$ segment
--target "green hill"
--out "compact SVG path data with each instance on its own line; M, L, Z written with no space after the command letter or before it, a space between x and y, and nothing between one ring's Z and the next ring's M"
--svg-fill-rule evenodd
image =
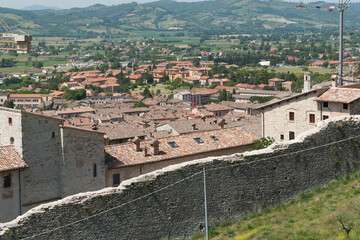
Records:
M302 194L298 199L293 200L286 204L281 204L272 209L267 209L262 213L245 218L237 222L226 221L211 228L210 233L212 239L233 239L237 240L256 239L270 239L274 240L287 239L306 240L335 239L360 239L360 229L358 229L360 221L360 174L355 174L331 183L325 187L317 188L313 192L306 194ZM348 238L338 219L341 219L346 228L351 228L350 237ZM191 239L204 239L204 234L199 234Z
M254 0L217 0L197 2L178 2L170 0L160 0L160 1L143 4L132 3L110 6L106 6L99 4L84 8L75 8L68 10L44 10L28 11L0 8L0 15L14 29L38 36L94 36L98 35L117 36L123 36L140 31L165 31L174 30L186 32L219 34L240 33L265 33L275 31L296 31L301 32L312 29L332 29L337 30L338 17L339 13L336 11L328 12L329 3L321 2L313 3L305 9L295 7L298 3L275 0L270 1ZM360 3L354 3L346 14L345 22L347 29L358 29L360 22L360 16L356 13L360 12ZM314 6L320 6L319 10ZM329 19L334 20L330 24Z

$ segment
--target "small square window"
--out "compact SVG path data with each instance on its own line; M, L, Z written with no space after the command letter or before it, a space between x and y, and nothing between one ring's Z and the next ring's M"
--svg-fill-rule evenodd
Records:
M280 136L280 140L284 140L284 134L281 134Z
M315 114L310 114L309 117L309 122L311 123L315 123Z
M323 107L328 108L328 102L323 102Z
M214 141L218 141L219 139L215 136L211 136L211 137Z
M343 109L348 109L348 104L343 104Z
M8 188L11 187L11 175L9 174L7 175L5 175L3 179L3 186L4 188Z
M194 138L195 141L199 144L201 144L205 142L200 138Z
M169 145L173 148L178 148L179 147L177 143L175 142L168 142Z
M118 186L120 183L120 175L118 172L117 174L113 174L113 186Z
M323 115L323 120L325 120L329 118L329 116L325 115Z

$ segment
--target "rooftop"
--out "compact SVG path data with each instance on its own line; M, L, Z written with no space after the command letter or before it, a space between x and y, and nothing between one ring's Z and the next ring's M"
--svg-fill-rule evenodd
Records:
M328 102L329 102L350 103L356 100L360 99L360 89L348 88L330 88L330 89L321 95L317 98L317 101Z
M29 167L28 166L25 161L21 159L20 155L17 152L13 146L3 146L1 147L0 148L0 172L4 172L17 170L25 168Z
M142 151L136 152L134 147L134 143L130 142L122 144L105 146L107 168L111 169L159 161L178 158L196 154L241 146L250 144L259 138L240 127L237 128L216 130L212 131L194 133L180 136L158 139L160 148L160 155L154 155L150 144L152 140L145 141L141 142L141 147ZM148 155L145 156L144 152L145 146L148 150ZM215 136L217 140L216 140L211 136Z

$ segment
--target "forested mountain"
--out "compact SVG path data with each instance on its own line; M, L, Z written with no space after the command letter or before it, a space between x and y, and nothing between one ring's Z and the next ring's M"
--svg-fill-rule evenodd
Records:
M232 33L263 33L275 31L302 31L318 29L336 29L339 19L339 12L335 10L329 12L328 8L333 4L322 2L311 3L304 8L296 7L299 3L276 0L265 1L257 0L217 0L197 2L178 2L170 0L160 0L160 1L143 4L132 3L109 6L99 4L84 8L75 8L68 10L39 10L29 11L0 8L0 16L14 29L38 36L83 36L110 35L114 36L127 35L137 31L162 30L168 30L188 32L217 34ZM346 29L351 30L359 29L360 23L360 3L355 3L347 10L345 20Z

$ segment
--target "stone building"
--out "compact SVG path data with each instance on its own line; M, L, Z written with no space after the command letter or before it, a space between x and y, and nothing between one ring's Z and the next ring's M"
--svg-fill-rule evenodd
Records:
M133 141L125 143L105 146L106 158L106 187L118 186L122 181L166 167L171 165L212 156L220 156L243 152L253 147L253 141L259 139L259 136L242 127L235 127L233 128L196 132L184 135L167 137L167 138L143 140L136 137ZM255 130L256 125L253 125Z
M341 87L333 87L329 88L315 89L287 98L272 101L258 108L262 113L262 137L273 137L277 142L295 139L295 137L301 133L313 128L321 121L329 118L359 114L360 106L360 84Z
M27 211L35 206L81 192L102 189L105 185L104 144L103 133L70 127L62 125L64 120L7 108L0 108L0 149L9 148L6 153L11 154L12 158L5 157L4 161L0 160L0 180L3 186L2 192L7 182L10 174L10 184L13 189L12 194L4 192L0 199L0 212L5 214L0 214L0 222L8 221ZM9 159L15 159L18 164L13 167L7 168ZM13 206L12 211L8 211L9 204ZM2 169L6 170L3 174Z

